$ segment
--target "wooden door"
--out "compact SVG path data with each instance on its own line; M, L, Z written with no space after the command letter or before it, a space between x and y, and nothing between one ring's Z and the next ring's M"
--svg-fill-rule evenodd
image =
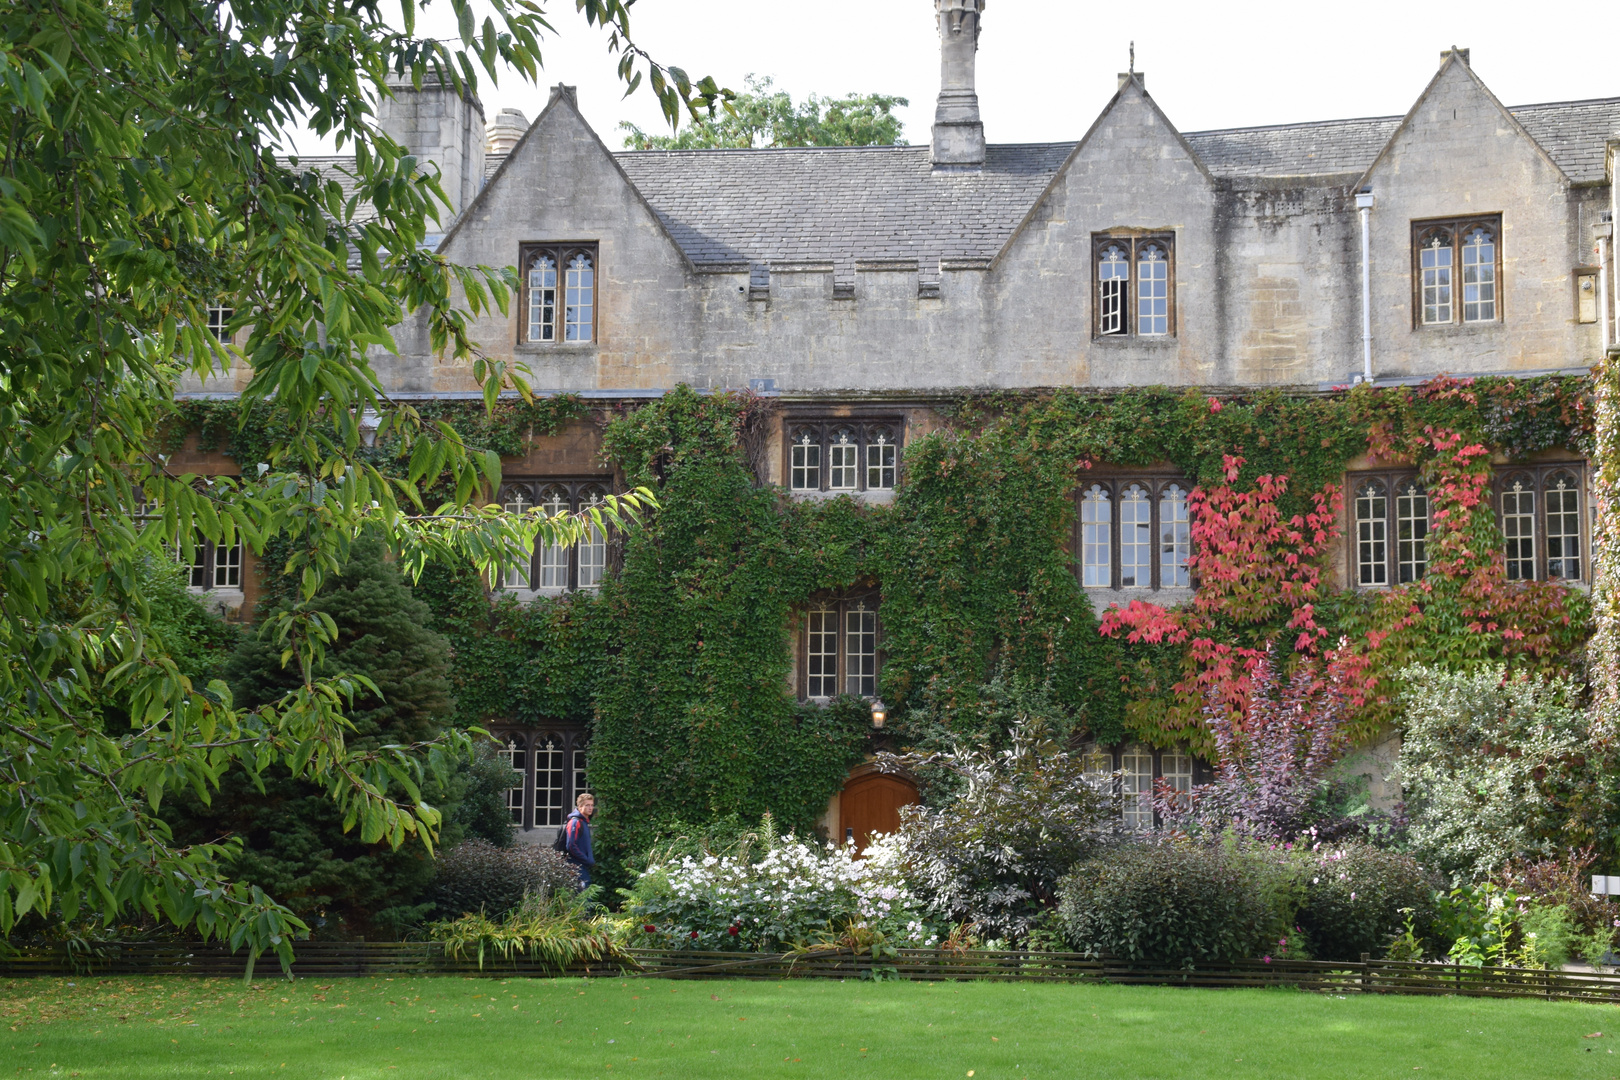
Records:
M840 797L839 808L840 827L839 838L841 844L852 832L858 851L864 851L873 833L893 833L901 826L900 808L918 802L918 793L914 784L899 776L881 773L868 773L847 782Z

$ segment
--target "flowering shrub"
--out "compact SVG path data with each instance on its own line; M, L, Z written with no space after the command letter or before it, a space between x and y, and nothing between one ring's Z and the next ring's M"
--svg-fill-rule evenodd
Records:
M1362 953L1381 957L1401 930L1408 913L1419 936L1429 931L1434 919L1433 895L1439 882L1409 855L1381 850L1366 844L1355 843L1336 846L1316 845L1295 849L1302 864L1305 898L1296 918L1310 940L1312 954L1318 960L1358 961Z
M1522 675L1511 677L1501 665L1488 665L1468 674L1415 666L1403 674L1402 702L1408 719L1398 768L1407 799L1410 843L1418 856L1458 878L1485 878L1512 859L1551 857L1563 841L1589 839L1608 800L1601 759L1589 740L1585 715L1567 702L1575 689L1565 680Z
M930 794L942 794L937 807L915 806L902 809L902 829L892 840L905 872L935 914L950 920L972 922L988 938L1023 940L1036 921L1056 904L1059 878L1094 849L1107 825L1117 819L1117 806L1086 779L1082 761L1048 742L1048 729L1036 718L1025 714L1010 724L1008 747L998 750L960 747L948 753L879 758L885 769L907 768L931 783Z
M758 854L747 843L726 854L687 855L652 865L625 894L623 926L631 945L706 950L778 950L840 936L857 929L881 933L890 944L917 946L933 944L938 938L921 902L910 892L898 868L894 843L880 840L867 848L864 858L856 859L853 847L817 847L789 835L770 839Z

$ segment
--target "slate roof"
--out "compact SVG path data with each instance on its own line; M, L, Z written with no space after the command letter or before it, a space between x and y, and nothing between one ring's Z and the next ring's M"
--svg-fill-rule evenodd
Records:
M1360 172L1369 167L1402 121L1400 115L1187 133L1183 134L1214 175L1226 177L1275 177ZM1605 139L1620 132L1620 97L1522 106L1508 109L1574 182L1603 182Z
M694 263L709 268L832 262L836 278L851 276L856 260L915 260L925 276L934 273L941 259L985 263L999 252L1077 144L1075 142L989 146L986 166L978 172L933 172L927 146L742 150L618 152L614 157ZM1391 116L1183 133L1188 143L1215 176L1231 179L1341 176L1365 171L1388 141L1403 118ZM1603 182L1605 140L1620 131L1620 98L1509 107L1511 112L1575 182ZM506 155L488 155L486 175L493 175Z

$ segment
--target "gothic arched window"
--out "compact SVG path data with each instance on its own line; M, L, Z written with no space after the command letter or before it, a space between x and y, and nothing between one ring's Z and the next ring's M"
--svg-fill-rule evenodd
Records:
M1388 583L1387 551L1388 531L1388 506L1387 489L1381 481L1367 480L1356 489L1355 512L1357 543L1357 580L1361 586L1384 585Z
M522 307L521 340L530 344L588 344L595 340L596 287L597 267L595 245L524 245L521 256L524 302Z

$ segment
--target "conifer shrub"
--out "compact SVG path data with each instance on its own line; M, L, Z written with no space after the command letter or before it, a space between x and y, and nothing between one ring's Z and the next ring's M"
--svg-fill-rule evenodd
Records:
M1111 847L1076 866L1060 885L1059 915L1072 948L1094 957L1187 969L1222 965L1260 955L1277 918L1265 885L1248 862L1222 846L1147 842L1131 842Z
M580 883L578 873L562 854L542 845L512 844L503 848L474 837L445 850L437 861L431 896L441 915L451 919L473 911L495 917L517 909L527 896L543 897L576 891Z

